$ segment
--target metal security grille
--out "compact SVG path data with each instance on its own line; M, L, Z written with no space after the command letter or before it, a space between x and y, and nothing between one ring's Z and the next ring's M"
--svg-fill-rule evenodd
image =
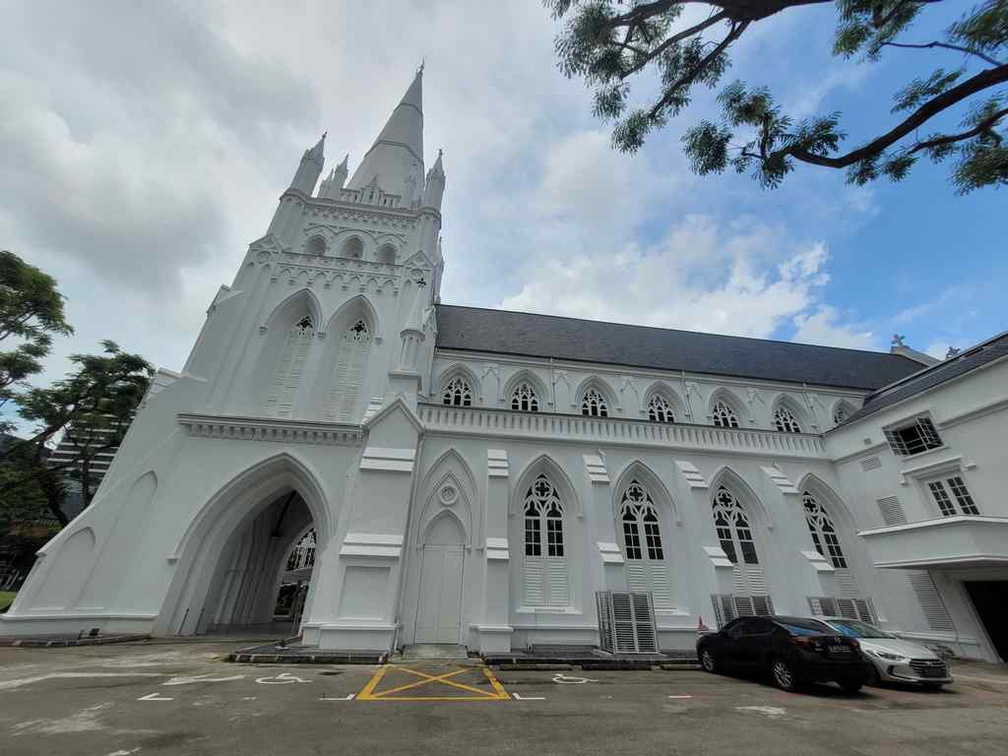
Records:
M657 653L659 648L652 600L650 592L627 592L597 591L596 599L601 645L603 649L612 653Z
M877 622L877 616L870 598L815 597L807 597L811 612L814 616L841 617L849 619L857 619L871 623Z
M930 418L926 417L918 417L910 424L900 427L882 430L894 453L900 456L911 456L935 448L942 446L942 442Z
M712 602L716 621L719 628L724 626L728 622L738 617L745 616L765 616L774 614L772 600L769 595L711 594Z

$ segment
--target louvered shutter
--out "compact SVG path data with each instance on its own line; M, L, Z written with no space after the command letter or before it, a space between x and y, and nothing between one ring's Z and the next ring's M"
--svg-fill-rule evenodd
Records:
M615 647L617 652L626 653L636 652L635 633L635 626L631 594L622 592L612 592L611 597L613 612L613 623L616 642Z
M884 522L888 526L906 524L907 520L906 516L896 495L877 499L877 504Z
M273 375L265 406L266 413L272 415L276 413L278 404L287 379L287 374L291 365L297 345L296 340L293 334L288 334L285 338L280 358Z
M545 570L542 558L530 557L525 557L523 581L524 591L524 602L526 606L544 606L544 582Z
M754 616L756 613L751 596L740 595L736 595L732 597L735 609L736 616Z
M293 354L277 407L277 417L291 417L298 394L301 380L314 332L306 331L293 339L294 345Z
M665 561L654 561L649 563L648 568L650 580L650 587L654 608L658 610L670 610L676 608L672 596L671 580Z
M859 596L860 592L857 582L852 572L846 568L837 568L834 573L837 585L842 596L853 598Z
M612 613L610 603L610 593L606 591L599 591L595 593L596 599L596 606L599 625L600 639L600 644L603 649L610 652L615 652L615 640Z
M654 653L658 651L657 632L655 621L652 601L650 593L631 593L634 615L637 651L643 653Z
M934 630L951 632L955 630L953 622L945 607L929 573L925 571L913 571L908 574L908 579L917 596L929 627Z
M773 607L771 597L768 595L757 595L751 597L755 614L762 616L768 616L773 614Z
M841 616L848 619L858 619L858 614L852 599L846 598L837 598L836 601L837 607Z
M329 403L326 414L328 419L337 420L353 420L366 367L370 344L370 336L366 334L357 334L348 331L344 336L337 357Z
M644 564L638 560L626 562L626 567L628 587L631 592L636 592L648 590L647 570Z
M566 560L559 558L546 559L546 573L548 581L548 606L564 607L569 605L567 572Z
M863 621L873 623L877 621L873 605L870 599L854 599L854 606L859 619Z

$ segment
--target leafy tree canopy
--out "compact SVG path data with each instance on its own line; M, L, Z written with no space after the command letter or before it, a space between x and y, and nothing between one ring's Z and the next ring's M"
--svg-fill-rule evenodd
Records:
M99 454L110 451L120 445L137 409L145 394L154 371L152 365L139 355L123 352L115 342L104 341L102 355L74 354L69 357L75 368L66 377L45 388L31 388L18 396L19 415L36 426L31 438L11 446L11 459L19 462L24 469L30 469L38 487L45 496L53 515L65 524L66 518L61 509L63 494L62 477L66 472L80 479L85 507L93 495L94 476L91 466ZM45 444L63 432L71 455L57 463L44 461ZM0 501L5 497L4 479L0 476Z
M58 291L55 279L35 267L26 263L16 254L3 250L0 254L0 343L5 345L10 341L22 342L12 349L0 350L0 407L13 398L16 387L28 377L41 371L41 359L50 352L52 334L70 335L73 331L65 319L63 309L64 298Z
M790 117L768 89L734 80L717 95L722 117L716 121L703 120L687 129L683 137L685 151L696 174L721 173L728 167L751 174L763 187L777 187L798 163L846 170L848 182L861 185L883 176L900 181L922 156L937 163L953 157L952 181L960 193L1008 183L1008 155L1004 127L1008 109L1006 46L1008 42L1008 0L986 0L965 13L936 40L911 38L914 21L942 0L592 0L544 0L555 16L566 21L556 44L561 70L567 75L581 77L594 91L594 114L614 122L613 143L620 151L635 152L649 135L689 107L695 86L713 88L721 82L730 64L731 49L745 33L768 19L797 7L835 2L838 18L833 54L875 62L894 48L915 49L923 72L892 95L895 121L880 127L879 133L849 149L838 111L800 120ZM630 105L630 83L650 73L658 78L659 92L650 103L639 107ZM951 68L930 66L926 60L937 51L953 51L959 64ZM700 21L683 23L683 10L705 6L710 13ZM959 125L948 129L950 118Z

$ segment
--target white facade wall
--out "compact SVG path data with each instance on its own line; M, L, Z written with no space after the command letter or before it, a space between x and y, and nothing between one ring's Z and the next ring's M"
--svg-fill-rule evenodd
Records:
M187 636L219 626L268 622L287 553L309 525L316 529L317 553L300 629L305 642L326 648L383 650L417 642L457 642L489 653L545 643L598 643L595 591L649 587L655 597L661 648L691 648L699 624L715 625L712 595L769 595L777 613L809 614L809 597L870 598L881 624L974 656L997 658L961 589L964 573L1001 576L1004 553L1003 450L1006 368L1000 363L862 420L835 427L838 407L850 417L868 392L725 376L436 349L436 303L443 266L439 245L442 160L416 185L422 139L414 133L403 194L386 193L375 176L355 175L355 189L344 189L345 164L324 181L319 197L309 196L322 170L322 142L306 153L266 235L251 244L232 285L220 288L182 373L161 370L91 506L42 549L40 559L0 626L0 634L77 633L88 628ZM875 500L897 495L911 524L935 518L919 485L926 465L961 469L985 517L887 532ZM946 446L915 458L897 460L885 445L881 427L924 410L932 413ZM662 558L631 560L622 520L623 498L633 482L647 495L661 540ZM712 503L722 485L738 501L759 565L733 565L715 526ZM848 567L842 568L817 551L806 521L805 496L812 496L831 521ZM905 570L929 570L949 612L952 630L936 630ZM542 475L547 480L540 504L541 554L526 554L526 496ZM412 134L419 114L419 76L382 134ZM538 412L512 409L513 390L523 382L534 388ZM584 417L581 400L589 388L606 403L605 417ZM675 423L652 421L648 402L659 393L671 409ZM732 409L739 427L715 427L712 409L720 401ZM400 139L380 141L382 159L363 163L387 171ZM777 408L785 407L802 433L775 430ZM563 557L549 554L548 531L562 522ZM443 395L450 383L460 388L459 400Z

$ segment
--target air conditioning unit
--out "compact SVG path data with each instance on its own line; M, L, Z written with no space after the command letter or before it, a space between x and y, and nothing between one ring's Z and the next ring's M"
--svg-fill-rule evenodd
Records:
M651 592L629 592L597 591L596 598L600 636L602 648L611 653L658 653L658 639Z

